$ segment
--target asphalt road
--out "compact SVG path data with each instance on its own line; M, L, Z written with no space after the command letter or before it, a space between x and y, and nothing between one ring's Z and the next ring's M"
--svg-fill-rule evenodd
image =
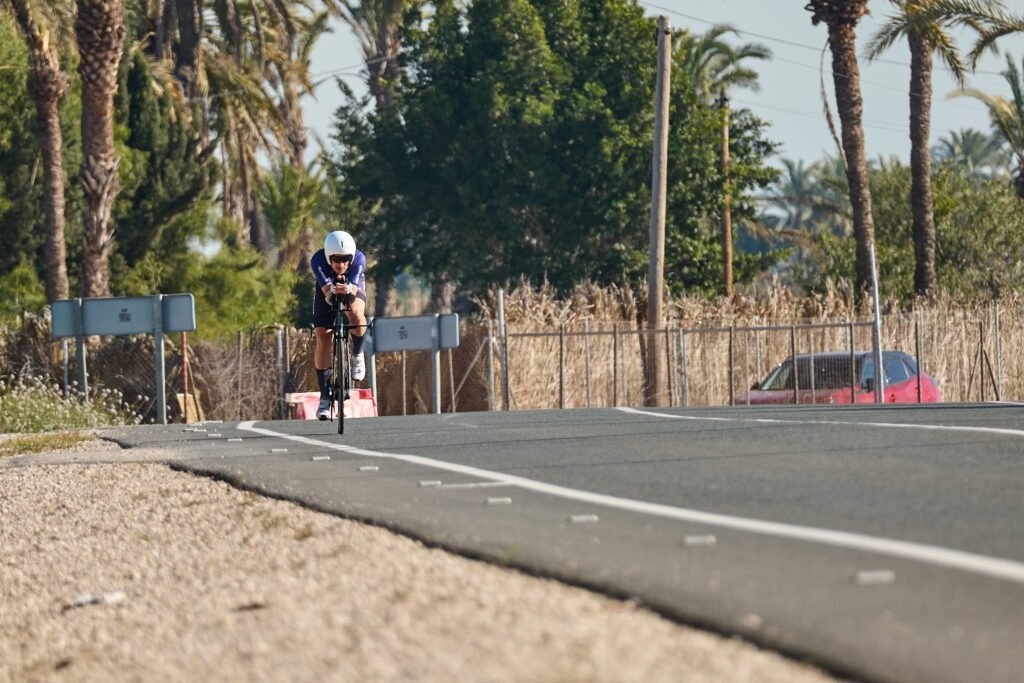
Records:
M386 526L439 546L636 600L680 621L743 637L855 679L878 681L1021 681L1024 667L1024 405L943 405L702 409L617 409L465 414L348 420L342 437L331 423L304 421L129 428L106 433L127 446L163 447L176 465L327 511Z

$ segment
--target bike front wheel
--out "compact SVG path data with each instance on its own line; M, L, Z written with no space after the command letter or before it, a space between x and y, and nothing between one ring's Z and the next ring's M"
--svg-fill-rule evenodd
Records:
M348 376L349 370L347 340L335 332L332 367L332 382L334 386L334 397L337 402L338 420L338 434L344 434L344 403L347 396Z

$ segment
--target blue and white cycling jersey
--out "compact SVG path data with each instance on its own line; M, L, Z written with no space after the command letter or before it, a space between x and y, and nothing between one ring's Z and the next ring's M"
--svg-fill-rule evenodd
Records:
M312 257L310 263L316 282L314 296L313 317L314 327L329 327L333 318L329 305L326 300L322 287L339 279L330 264L323 249L319 249ZM365 255L357 249L352 260L343 274L347 283L354 284L358 289L357 297L365 302L366 298L365 282L366 260Z
M312 270L317 281L317 289L323 297L322 287L338 279L325 254L324 250L320 249L312 257L310 262ZM357 249L347 269L343 274L348 283L356 285L362 294L365 290L365 282L366 260L365 255Z

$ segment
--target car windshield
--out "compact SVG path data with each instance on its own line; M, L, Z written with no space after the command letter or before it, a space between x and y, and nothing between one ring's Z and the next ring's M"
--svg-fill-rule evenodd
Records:
M830 389L849 388L851 384L851 360L849 356L841 355L813 356L813 389ZM793 364L791 359L787 359L770 373L759 388L766 391L793 390ZM808 390L812 388L812 357L801 356L797 358L797 370L800 390ZM856 378L860 376L862 360L857 358Z

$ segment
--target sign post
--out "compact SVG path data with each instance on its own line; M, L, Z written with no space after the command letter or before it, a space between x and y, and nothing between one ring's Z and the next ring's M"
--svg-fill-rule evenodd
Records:
M59 300L52 304L52 338L75 337L78 357L78 382L84 397L88 399L88 379L86 369L86 351L85 338L89 336L115 336L139 334L153 334L155 345L156 409L158 422L166 425L164 332L189 332L195 330L195 308L193 294L158 295L149 296Z
M431 351L432 410L433 414L440 414L441 399L440 394L440 351L444 349L457 348L459 344L458 314L411 316L374 319L372 352L417 351Z

